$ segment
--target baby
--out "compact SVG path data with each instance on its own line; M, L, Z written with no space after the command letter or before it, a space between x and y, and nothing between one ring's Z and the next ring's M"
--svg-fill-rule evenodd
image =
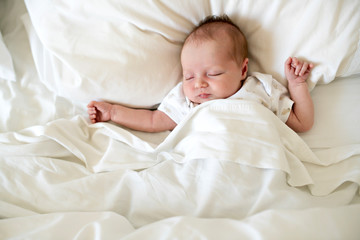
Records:
M288 81L289 98L287 89L269 75L255 73L247 78L248 64L246 39L240 29L225 15L220 16L211 16L202 21L187 37L183 46L181 54L181 62L183 73L183 79L164 99L157 110L134 109L115 104L93 101L88 104L88 114L92 123L108 121L110 120L123 126L140 131L157 132L174 129L179 122L195 107L200 104L211 100L231 98L257 101L270 109L283 121L296 132L305 132L312 127L314 119L314 112L313 103L306 82L311 70L314 66L310 63L301 61L296 58L289 57L285 63L285 74Z

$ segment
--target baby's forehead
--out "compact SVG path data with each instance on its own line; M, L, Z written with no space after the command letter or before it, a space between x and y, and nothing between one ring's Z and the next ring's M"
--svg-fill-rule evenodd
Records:
M231 52L233 49L235 44L232 37L229 34L222 30L218 30L217 34L209 35L197 36L194 38L188 40L190 41L186 41L183 47L183 49L189 47L196 47L194 48L203 47L216 47L217 51L224 52Z
M219 61L223 62L232 61L234 60L232 44L230 44L226 41L219 42L213 39L204 39L200 41L192 41L187 43L183 48L181 54L181 62L182 66L190 66L195 65L200 63L203 67L207 66L208 67L216 65L221 65Z
M234 44L234 40L228 32L223 29L218 28L220 29L217 29L211 33L207 32L199 32L195 33L187 39L186 40L183 46L183 50L189 46L194 47L198 47L202 46L206 43L211 42L215 42L220 45L222 50L227 51L233 48Z
M218 52L219 51L222 52L227 52L232 50L233 46L233 42L231 38L225 35L221 34L219 34L219 35L213 38L208 38L210 37L204 38L199 38L190 40L185 42L181 52L186 51L193 51L194 48L198 49L203 48L216 48Z

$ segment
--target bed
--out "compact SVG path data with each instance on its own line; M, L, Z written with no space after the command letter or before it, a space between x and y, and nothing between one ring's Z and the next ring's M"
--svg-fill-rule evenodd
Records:
M360 233L360 83L360 2L349 0L320 1L254 0L210 1L142 1L138 0L72 1L9 0L0 2L0 162L0 239L359 239ZM315 124L309 132L298 134L292 131L265 108L254 102L242 100L216 100L200 105L171 132L145 133L129 130L110 122L90 124L86 112L86 104L92 100L107 101L137 108L154 109L182 77L179 56L183 40L195 25L207 15L228 14L243 31L249 42L250 72L269 73L285 85L283 65L288 56L296 56L314 62L315 66L308 81L315 107Z

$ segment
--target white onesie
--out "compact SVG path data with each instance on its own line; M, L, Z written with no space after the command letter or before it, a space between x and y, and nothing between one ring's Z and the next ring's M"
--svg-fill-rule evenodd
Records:
M228 98L231 99L241 99L259 102L269 109L284 122L286 122L289 116L293 103L289 96L287 88L285 87L277 81L270 75L254 72L251 76L247 77L240 90ZM182 83L180 83L172 89L159 106L158 109L168 115L172 120L178 124L195 106L183 93Z

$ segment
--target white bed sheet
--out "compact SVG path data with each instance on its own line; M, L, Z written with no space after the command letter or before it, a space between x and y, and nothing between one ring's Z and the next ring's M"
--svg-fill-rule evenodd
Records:
M10 219L0 225L4 239L12 237L35 239L129 239L206 239L210 240L227 239L292 239L296 240L309 239L357 239L360 233L358 229L359 215L359 204L348 207L330 208L313 208L298 210L265 211L242 220L198 218L181 216L165 219L135 230L124 217L111 212L92 212L88 213L80 212L46 214ZM293 219L302 219L299 222ZM313 228L317 229L315 234ZM333 230L330 234L329 229Z
M44 137L45 129L51 129L58 124L62 127L69 123L80 129L79 134L84 134L88 128L84 103L58 96L41 81L35 66L27 32L23 24L23 14L27 13L23 1L7 1L0 4L10 11L6 18L1 18L1 30L5 44L12 56L17 78L16 83L0 79L0 128L2 147L1 160L0 239L14 238L45 239L56 236L60 239L111 239L115 238L134 239L220 239L256 238L265 239L356 239L360 234L358 226L360 213L359 185L360 179L360 110L356 105L360 100L360 74L339 79L325 85L319 85L312 91L316 112L315 126L311 131L300 135L324 166L302 162L315 184L295 187L286 181L286 174L279 170L266 170L237 164L202 160L183 163L167 160L153 166L153 162L130 167L135 168L147 167L146 171L133 170L128 167L120 169L118 164L98 164L96 169L81 161L81 152L69 151L69 144L58 144L60 139ZM148 134L124 130L110 124L89 127L95 131L112 133L111 137L126 138L131 145L137 143L139 148L151 150L157 147L170 133ZM193 196L183 189L192 188ZM98 145L91 143L88 147L96 149ZM248 196L253 196L254 202L249 201ZM148 196L149 202L140 201ZM144 189L148 189L151 194L147 195ZM133 157L140 158L137 152ZM63 198L60 203L56 197ZM131 154L127 151L122 154ZM30 127L24 131L19 130Z
M0 134L2 188L0 207L7 210L2 212L4 233L15 236L23 232L11 224L34 217L33 227L38 228L43 221L39 214L54 221L66 219L69 215L82 221L91 212L98 212L99 219L93 220L101 222L109 217L128 231L130 236L143 228L147 229L173 221L195 221L201 226L204 219L211 219L204 226L219 218L224 219L218 230L227 232L229 219L240 225L259 214L280 216L279 223L293 213L300 216L292 220L291 226L302 224L309 217L308 212L323 212L324 216L346 214L349 220L357 220L359 213L358 203L360 165L358 159L348 158L330 163L327 159L315 156L302 139L262 105L252 102L224 100L202 104L159 145L155 147L120 128L107 123L89 125L81 116L68 120L57 120L46 125L31 127L18 132ZM326 233L317 234L320 219L314 219L315 225L307 226L306 234L312 233L316 237L332 237L335 233L326 228ZM261 234L282 227L271 220L267 228L261 230ZM39 229L38 234L51 233L52 227L46 224L44 232ZM358 229L354 227L348 236L356 236ZM347 231L350 227L346 225L339 232ZM83 234L82 229L72 234ZM334 219L324 221L330 225ZM86 232L92 230L85 225ZM291 233L285 231L283 237ZM105 213L110 211L117 215Z

